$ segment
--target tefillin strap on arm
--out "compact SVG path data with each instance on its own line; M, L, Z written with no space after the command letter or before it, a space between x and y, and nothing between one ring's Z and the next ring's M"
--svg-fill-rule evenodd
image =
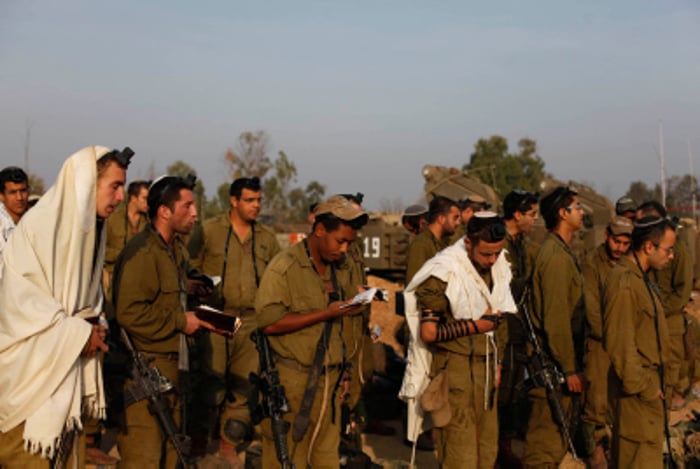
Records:
M443 323L437 325L437 333L435 342L443 342L474 334L481 334L476 323L472 318L467 320L458 320L450 323L442 324ZM470 330L470 324L473 329L473 331Z

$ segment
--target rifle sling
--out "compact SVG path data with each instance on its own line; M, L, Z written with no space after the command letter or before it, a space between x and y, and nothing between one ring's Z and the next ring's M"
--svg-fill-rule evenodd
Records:
M329 343L329 340L333 323L331 320L324 323L324 328L317 344L313 362L308 375L305 389L299 411L295 417L293 422L292 435L293 441L298 442L302 440L307 430L310 423L310 411L316 395L318 381L320 377Z

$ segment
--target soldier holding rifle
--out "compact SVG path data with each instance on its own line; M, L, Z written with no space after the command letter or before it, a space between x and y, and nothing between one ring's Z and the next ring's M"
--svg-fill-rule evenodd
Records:
M318 204L315 210L315 220L310 237L277 255L268 266L263 276L256 300L256 316L258 325L268 337L280 379L284 385L291 412L285 417L292 427L287 439L291 462L297 467L339 468L338 451L340 440L340 404L338 388L350 373L345 369L347 344L341 330L341 316L361 313L363 305L351 305L350 300L358 291L361 280L345 257L358 229L367 222L368 216L345 199L336 198ZM265 420L262 425L263 447L263 467L279 467L270 421Z
M572 409L576 404L571 398L580 394L585 389L585 379L583 375L583 348L585 317L585 308L582 271L570 247L573 234L582 227L583 208L575 191L563 186L555 189L541 199L540 207L546 226L550 233L543 243L536 259L532 276L531 305L532 320L537 337L544 351L555 363L557 367L566 377L562 391L562 404L565 409ZM560 425L567 425L567 422L557 422L552 413L545 388L531 389L529 395L532 405L532 410L529 418L524 459L525 467L556 467L563 459L567 451L567 445Z
M188 370L188 351L185 337L204 327L212 329L211 325L198 319L194 312L185 312L186 294L192 292L194 284L186 279L190 269L186 250L179 236L188 234L196 221L197 213L192 190L194 181L176 177L162 177L151 186L148 197L150 225L130 240L115 264L113 289L117 320L133 341L136 350L142 353L175 386L175 391L168 394L169 404L175 421L179 426L181 401L178 395L178 372ZM176 467L178 460L178 454L170 443L164 448L166 435L162 435L155 417L149 410L147 401L143 400L126 407L126 428L119 438L122 467L162 467Z

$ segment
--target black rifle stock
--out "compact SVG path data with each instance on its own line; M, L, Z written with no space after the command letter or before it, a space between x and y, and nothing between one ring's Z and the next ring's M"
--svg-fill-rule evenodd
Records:
M155 417L162 433L173 446L183 467L187 467L188 463L186 457L189 451L190 442L186 436L179 433L166 398L162 395L174 388L171 382L161 374L157 367L149 367L150 360L136 350L124 328L121 328L121 338L132 357L132 382L126 387L124 397L125 408L143 400L147 400L150 413Z
M281 469L295 469L291 462L286 438L291 425L282 416L290 411L284 388L280 382L278 372L273 361L268 340L264 333L257 329L251 334L251 338L255 343L260 359L260 369L259 374L251 373L250 378L254 386L262 395L257 411L257 420L266 417L270 417L277 459L281 465Z
M541 387L545 388L548 402L555 422L559 427L574 460L578 459L572 438L568 418L562 403L561 392L559 387L566 382L566 378L549 357L540 345L536 335L533 323L526 305L529 289L526 289L523 293L520 309L528 335L528 339L534 350L527 362L527 369L529 377L524 384L525 389L531 389Z

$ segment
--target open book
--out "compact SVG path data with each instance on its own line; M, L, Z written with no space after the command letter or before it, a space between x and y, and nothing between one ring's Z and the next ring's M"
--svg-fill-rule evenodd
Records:
M195 314L199 319L207 322L216 328L213 332L228 337L233 337L241 325L241 319L238 317L206 305L199 305L194 310Z

